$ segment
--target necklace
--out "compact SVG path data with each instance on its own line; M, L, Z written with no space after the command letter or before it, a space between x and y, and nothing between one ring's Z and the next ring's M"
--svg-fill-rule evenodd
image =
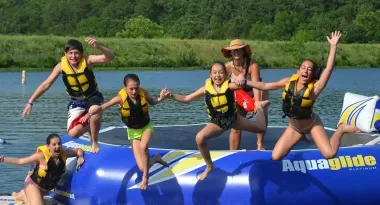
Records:
M236 67L234 61L232 61L233 67L234 69L237 70L238 72L241 73L243 70L244 69L244 63L243 63L243 65L240 66L240 69L237 68L237 66ZM243 61L244 62L244 61Z

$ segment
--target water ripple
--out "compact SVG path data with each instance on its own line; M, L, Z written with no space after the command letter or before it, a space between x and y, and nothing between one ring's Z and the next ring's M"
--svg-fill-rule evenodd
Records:
M0 92L2 96L0 100L1 113L0 118L0 138L8 139L9 144L0 145L0 155L19 157L24 157L34 152L37 146L44 143L47 135L52 132L62 135L66 134L66 126L68 97L64 91L62 82L58 79L56 83L34 104L32 114L21 120L21 114L25 104L36 88L49 73L44 72L27 74L27 84L23 86L13 84L20 79L20 73L0 73ZM347 91L370 96L380 93L376 86L380 72L375 69L354 69L350 70L336 70L328 85L314 106L314 111L319 114L326 126L335 127L340 113L344 95ZM194 91L204 84L204 80L208 77L208 71L186 71L180 72L176 71L158 72L134 72L140 76L143 87L154 97L158 97L161 88L167 87L173 92L179 94L187 94ZM207 122L207 113L203 99L189 104L182 104L168 100L162 103L151 107L150 112L154 125L200 123ZM19 167L0 164L0 192L6 192L17 191L23 187L23 182L27 173L28 167ZM127 72L98 72L97 77L105 99L109 100L120 91L122 78ZM272 103L269 109L269 125L287 125L287 120L282 118L281 101L280 97L282 90L269 92ZM292 74L295 70L265 70L261 72L265 81L275 81ZM102 126L121 125L117 107L113 107L105 111Z

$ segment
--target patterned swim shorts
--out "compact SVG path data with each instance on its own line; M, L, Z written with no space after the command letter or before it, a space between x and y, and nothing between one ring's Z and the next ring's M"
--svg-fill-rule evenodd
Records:
M211 118L209 122L215 124L221 128L226 131L227 130L231 129L236 121L238 116L238 115L235 111L234 115L226 117L215 118Z

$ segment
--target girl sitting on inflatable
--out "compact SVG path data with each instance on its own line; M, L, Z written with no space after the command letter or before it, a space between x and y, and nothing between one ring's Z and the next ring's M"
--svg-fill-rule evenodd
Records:
M43 204L43 197L51 190L57 186L66 171L66 160L70 157L77 157L77 171L84 162L83 150L79 148L69 149L63 149L60 136L54 133L48 136L46 140L46 144L38 147L35 153L27 157L19 158L0 156L0 163L3 163L20 166L28 165L34 163L33 169L28 174L24 183L24 189L19 192L12 193L13 196L16 196L16 200L22 200L26 205L31 204Z

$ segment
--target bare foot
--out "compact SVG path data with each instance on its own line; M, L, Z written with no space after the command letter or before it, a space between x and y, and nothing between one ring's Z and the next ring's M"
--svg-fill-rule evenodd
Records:
M270 105L271 102L268 100L264 100L266 101L259 101L255 102L255 107L261 109L259 108L264 109L266 108L266 107Z
M257 150L265 150L265 149L262 143L257 143Z
M338 126L338 130L339 129L344 133L356 133L360 132L360 129L357 127L351 125L347 125L347 124L342 123Z
M204 180L208 175L214 168L213 164L212 166L207 166L203 173L201 174L199 179L202 180Z
M148 179L147 178L143 178L143 179L139 188L142 190L146 190L146 189L148 185Z
M98 142L92 142L91 149L92 152L94 153L98 153L100 149L99 146Z
M160 157L162 156L158 153L157 153L154 158L155 162L160 164L166 167L169 167L169 164Z

